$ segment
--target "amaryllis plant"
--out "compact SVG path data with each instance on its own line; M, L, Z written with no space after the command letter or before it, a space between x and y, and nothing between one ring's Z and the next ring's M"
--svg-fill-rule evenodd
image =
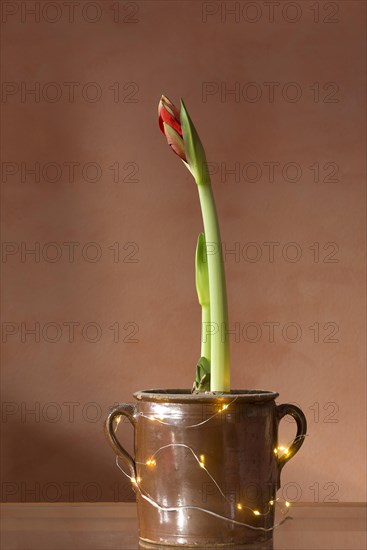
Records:
M202 324L201 355L196 368L196 379L194 384L193 391L203 391L230 392L230 372L227 300L225 277L219 225L204 148L182 100L179 110L167 97L162 96L158 108L160 129L166 137L169 145L175 154L179 156L192 175L197 185L202 213L204 232L199 234L196 251L196 284L198 299L202 309Z

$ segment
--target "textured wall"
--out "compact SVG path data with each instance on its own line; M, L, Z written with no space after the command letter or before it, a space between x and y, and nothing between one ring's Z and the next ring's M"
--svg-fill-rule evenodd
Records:
M132 500L130 485L114 466L114 458L102 435L103 420L110 404L131 400L134 390L152 388L191 387L200 344L200 313L194 285L194 249L202 226L196 187L187 171L168 149L157 125L157 103L162 92L175 101L183 96L206 147L221 224L226 263L231 335L232 388L266 388L280 392L279 402L296 402L306 411L310 433L300 454L283 470L283 489L288 500L364 501L365 367L365 206L363 139L363 43L365 3L356 1L316 2L225 2L165 1L114 2L2 2L3 124L3 318L2 426L3 430L3 500ZM292 437L292 422L283 420L282 440ZM128 449L132 447L132 429L122 424Z

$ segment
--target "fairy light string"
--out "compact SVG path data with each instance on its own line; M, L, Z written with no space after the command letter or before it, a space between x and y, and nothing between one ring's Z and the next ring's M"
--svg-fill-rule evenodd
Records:
M232 519L202 507L189 505L173 506L163 506L153 499L140 485L141 481L140 477L134 478L128 475L119 464L119 457L116 455L116 465L125 476L129 478L138 491L141 497L148 502L154 507L162 511L169 512L177 512L181 510L197 510L213 516L230 523L246 527L250 529L267 532L271 531L283 524L288 519L292 519L289 517L285 517L279 522L268 528L262 527L257 527L247 523ZM253 515L264 515L255 510ZM242 509L244 505L237 503L241 506L237 509ZM279 499L276 499L270 502L276 503ZM289 502L285 503L289 506Z
M197 455L191 446L181 443L172 443L160 447L148 458L144 461L136 461L136 464L150 468L156 468L159 453L169 448L178 447L189 450L194 458L199 467L203 469L213 482L225 500L231 504L235 504L236 508L240 512L245 509L249 510L256 516L266 516L271 513L274 507L278 506L283 516L287 516L291 505L289 501L284 501L285 509L281 506L280 499L273 497L268 503L268 508L266 512L261 512L246 505L241 502L234 503L226 496L218 483L209 471L205 464L205 454ZM123 474L128 478L139 493L141 497L154 507L162 511L169 512L173 511L177 512L183 510L197 510L213 516L233 524L240 525L255 530L267 532L274 530L285 522L290 517L285 517L279 522L268 528L255 526L217 513L209 509L198 506L191 505L169 506L164 506L157 502L142 486L142 478L138 475L135 477L126 473L120 465L118 456L116 456L116 465ZM208 422L228 408L237 398L237 395L230 403L221 405L219 410L203 421L189 426L184 426L184 428L196 428ZM169 422L165 422L162 415L146 415L140 412L138 416L173 427L177 425ZM287 457L290 453L290 443L285 446L281 445L273 449L275 454L279 459L283 456ZM122 416L116 418L115 432L116 432ZM306 434L297 436L294 440L293 443L302 438L306 437Z
M188 449L190 451L201 468L205 470L220 492L223 497L229 502L230 502L226 496L221 489L219 485L214 478L210 473L206 467L204 462L205 458L203 454L201 460L191 447L185 444L181 443L171 443L161 447L153 454L151 458L144 462L140 462L136 461L136 464L151 466L155 466L156 464L154 457L163 450L167 448L174 447L182 447Z
M227 404L220 405L219 410L213 414L203 421L195 424L184 426L185 429L189 429L199 427L205 424L214 418L219 415L225 410L229 408L238 398L237 395L232 401ZM161 424L171 426L171 427L176 425L171 423L163 420L164 417L160 415L146 415L141 412L137 415L144 418L145 418L151 421L158 422Z

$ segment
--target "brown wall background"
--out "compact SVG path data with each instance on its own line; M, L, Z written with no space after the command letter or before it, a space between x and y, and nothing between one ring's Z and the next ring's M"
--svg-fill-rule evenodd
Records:
M364 67L365 2L282 2L271 9L265 2L113 1L81 2L71 8L60 2L2 2L3 246L3 311L2 430L2 497L4 501L132 500L129 484L118 471L102 432L104 415L113 403L131 401L134 390L152 388L191 387L200 347L200 313L194 285L194 254L201 218L196 186L176 157L169 152L157 126L157 103L162 92L175 101L182 95L202 138L211 167L225 250L231 327L240 331L231 341L232 388L266 388L280 392L279 402L297 402L308 416L309 435L300 454L283 470L283 496L293 501L365 501L363 475L365 460L365 307ZM284 420L281 440L290 440L294 426ZM132 429L123 423L124 439L132 449ZM40 176L26 172L39 163ZM38 326L40 338L25 331Z

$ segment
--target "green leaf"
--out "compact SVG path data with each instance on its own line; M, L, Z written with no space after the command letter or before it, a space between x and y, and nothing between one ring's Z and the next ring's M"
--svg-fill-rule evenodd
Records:
M193 391L199 392L206 391L210 391L210 365L208 361L205 357L200 357L196 367L196 379L193 386Z
M209 275L208 266L206 245L205 236L203 232L201 232L198 237L195 260L196 287L198 298L199 304L202 306L207 306L210 304L209 285Z
M205 153L204 149L194 125L187 111L182 98L181 99L181 103L180 118L187 161L190 167L195 180L198 185L210 185L210 180Z

